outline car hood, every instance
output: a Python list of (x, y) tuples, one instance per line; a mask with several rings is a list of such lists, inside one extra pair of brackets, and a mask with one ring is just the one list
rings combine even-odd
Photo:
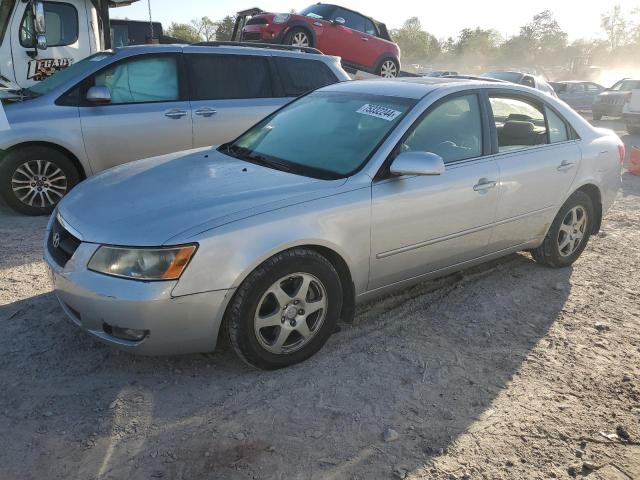
[(226, 156), (211, 147), (147, 159), (134, 162), (108, 170), (79, 184), (60, 202), (57, 210), (64, 221), (76, 230), (86, 242), (120, 245), (143, 246), (161, 245), (185, 231), (200, 232), (243, 218), (304, 201), (332, 194), (333, 190), (344, 184), (345, 180), (320, 180), (271, 169)]

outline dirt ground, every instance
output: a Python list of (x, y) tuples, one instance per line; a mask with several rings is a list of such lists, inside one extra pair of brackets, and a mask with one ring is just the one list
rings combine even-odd
[(579, 261), (571, 269), (555, 270), (540, 267), (526, 254), (520, 254), (359, 307), (354, 325), (345, 325), (313, 359), (292, 368), (273, 372), (250, 371), (227, 349), (214, 354), (164, 358), (134, 357), (97, 343), (66, 321), (51, 291), (40, 252), (45, 219), (20, 217), (0, 207), (0, 479), (361, 479), (518, 479), (587, 478), (591, 480), (640, 480), (640, 178), (625, 174), (623, 192)]

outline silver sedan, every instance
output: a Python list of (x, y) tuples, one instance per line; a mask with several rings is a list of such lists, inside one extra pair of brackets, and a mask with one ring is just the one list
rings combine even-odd
[(579, 257), (619, 190), (624, 147), (614, 132), (594, 128), (559, 100), (527, 87), (459, 79), (411, 79), (349, 82), (326, 87), (285, 106), (228, 144), (143, 160), (115, 168), (84, 181), (62, 200), (48, 223), (44, 252), (62, 308), (76, 325), (100, 340), (129, 351), (147, 354), (171, 354), (214, 350), (219, 332), (228, 332), (232, 347), (244, 361), (259, 368), (275, 369), (305, 360), (319, 350), (335, 330), (338, 320), (350, 321), (356, 304), (382, 294), (521, 250), (529, 250), (536, 261), (551, 267), (568, 267)]

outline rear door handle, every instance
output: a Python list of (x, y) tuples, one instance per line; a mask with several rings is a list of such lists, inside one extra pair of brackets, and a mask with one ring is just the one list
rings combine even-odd
[(473, 189), (477, 192), (485, 192), (485, 191), (493, 188), (496, 187), (497, 183), (496, 181), (490, 181), (485, 178), (483, 178), (478, 181), (478, 184), (474, 185)]
[(561, 163), (557, 168), (558, 171), (565, 171), (570, 169), (574, 167), (575, 163), (570, 161), (565, 160), (561, 162)]
[(364, 41), (368, 41), (370, 40), (366, 37), (362, 37), (360, 38)]
[(217, 111), (213, 108), (209, 107), (206, 107), (198, 109), (194, 112), (197, 116), (210, 117), (217, 113)]
[(178, 109), (174, 109), (167, 111), (164, 115), (169, 118), (175, 119), (179, 119), (188, 115), (188, 113), (186, 110)]

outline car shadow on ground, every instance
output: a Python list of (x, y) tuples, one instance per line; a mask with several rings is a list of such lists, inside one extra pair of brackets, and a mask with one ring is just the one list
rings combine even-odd
[[(518, 372), (522, 362), (561, 313), (570, 290), (571, 268), (556, 270), (540, 267), (527, 255), (514, 255), (437, 281), (425, 283), (359, 307), (354, 323), (343, 327), (316, 356), (300, 365), (273, 372), (255, 371), (243, 365), (227, 347), (214, 354), (163, 358), (135, 357), (100, 344), (66, 321), (51, 292), (0, 307), (0, 356), (3, 360), (0, 400), (0, 440), (0, 446), (17, 454), (6, 458), (22, 458), (25, 465), (4, 465), (9, 478), (28, 472), (34, 477), (113, 478), (324, 478), (350, 478), (357, 470), (359, 478), (389, 478), (392, 466), (401, 462), (409, 471), (427, 464), (488, 410), (496, 397)], [(399, 440), (385, 443), (382, 436), (386, 427), (398, 432)]]

